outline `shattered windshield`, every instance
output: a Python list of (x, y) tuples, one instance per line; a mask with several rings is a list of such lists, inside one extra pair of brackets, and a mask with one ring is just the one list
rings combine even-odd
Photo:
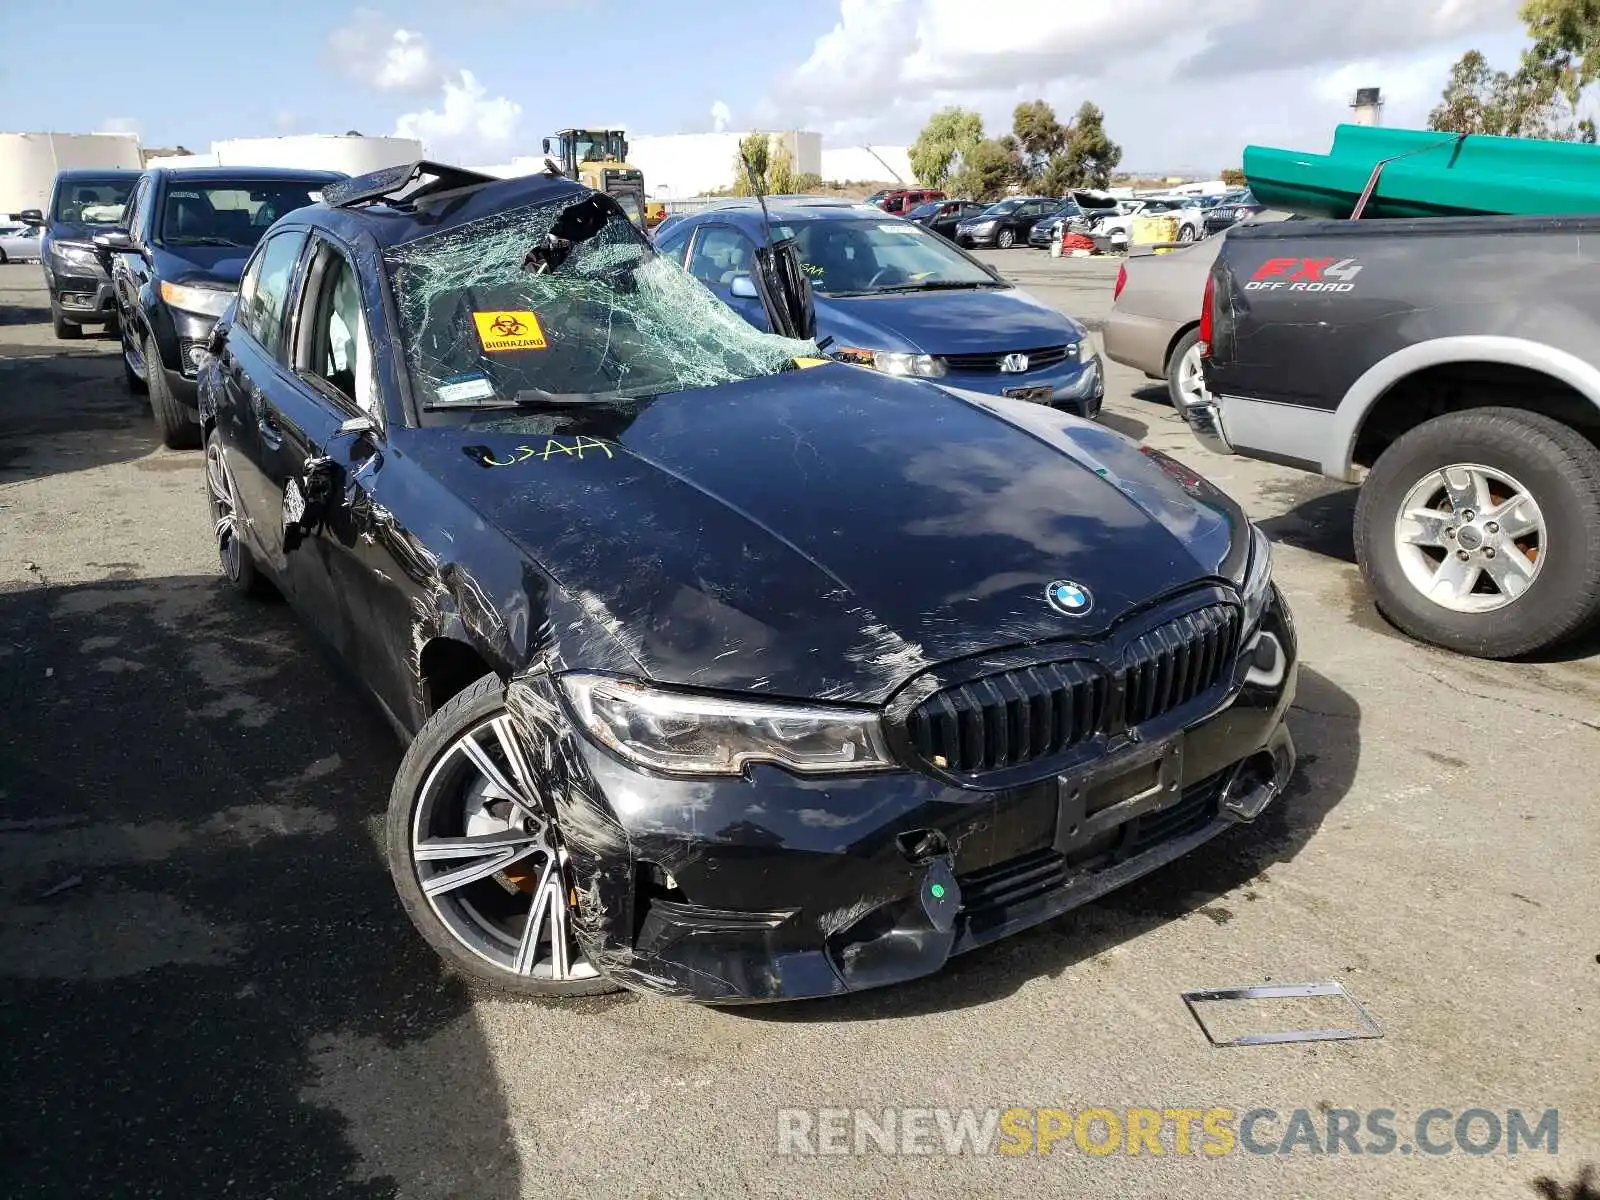
[(485, 407), (653, 395), (722, 385), (795, 368), (795, 358), (818, 355), (817, 345), (759, 332), (674, 262), (659, 255), (630, 222), (601, 197), (569, 197), (521, 207), (386, 251), (406, 358), (419, 404), (425, 409)]

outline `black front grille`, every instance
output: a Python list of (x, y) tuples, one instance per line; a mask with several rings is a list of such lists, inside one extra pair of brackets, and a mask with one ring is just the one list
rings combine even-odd
[(1120, 673), (1124, 685), (1123, 718), (1126, 725), (1135, 726), (1161, 716), (1199, 697), (1224, 680), (1231, 671), (1239, 633), (1239, 610), (1227, 605), (1214, 605), (1183, 616), (1138, 638), (1126, 651)]
[(1212, 692), (1230, 679), (1239, 644), (1240, 618), (1235, 606), (1215, 603), (1176, 618), (1131, 640), (1110, 672), (1096, 662), (1078, 659), (1013, 668), (941, 689), (914, 706), (902, 721), (905, 738), (918, 759), (937, 770), (964, 776), (1029, 766), (1071, 750), (1094, 736), (1156, 720)]
[[(1002, 360), (1011, 352), (1000, 353), (965, 355), (944, 355), (944, 360), (950, 369), (959, 371), (982, 372), (999, 372)], [(1028, 371), (1040, 369), (1060, 363), (1068, 357), (1072, 348), (1069, 344), (1049, 347), (1016, 351), (1026, 355), (1029, 361)]]
[(1104, 726), (1109, 688), (1107, 676), (1091, 663), (1068, 661), (1013, 669), (942, 690), (916, 706), (905, 719), (906, 732), (918, 755), (935, 767), (957, 773), (975, 773), (1019, 766), (1060, 753), (1091, 737)]

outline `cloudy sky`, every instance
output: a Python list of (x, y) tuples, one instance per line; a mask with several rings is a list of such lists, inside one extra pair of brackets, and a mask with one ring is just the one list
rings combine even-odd
[[(1420, 124), (1437, 97), (1450, 63), (1471, 46), (1509, 66), (1522, 43), (1515, 0), (1123, 0), (1104, 4), (1051, 4), (1043, 0), (528, 0), (394, 0), (385, 7), (345, 8), (319, 0), (197, 7), (187, 0), (146, 0), (124, 17), (114, 10), (79, 19), (49, 0), (10, 0), (6, 55), (0, 58), (0, 125), (25, 130), (137, 129), (147, 144), (205, 148), (212, 139), (300, 132), (397, 133), (421, 138), (434, 156), (483, 165), (536, 151), (540, 137), (563, 125), (615, 123), (637, 134), (797, 126), (821, 131), (828, 145), (909, 142), (933, 109), (952, 102), (979, 109), (992, 130), (1004, 129), (1016, 102), (1042, 95), (1067, 116), (1085, 98), (1099, 104), (1130, 168), (1214, 170), (1237, 163), (1247, 142), (1322, 149), (1357, 86), (1382, 86), (1389, 100), (1388, 125)], [(63, 38), (78, 60), (104, 64), (98, 73), (75, 72), (71, 90), (58, 86)]]

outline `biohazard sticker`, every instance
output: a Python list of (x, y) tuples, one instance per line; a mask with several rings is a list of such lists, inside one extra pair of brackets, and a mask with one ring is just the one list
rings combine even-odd
[(547, 348), (547, 343), (535, 313), (529, 311), (502, 311), (498, 312), (474, 312), (473, 317), (483, 349), (487, 352), (500, 352), (524, 350), (541, 350)]

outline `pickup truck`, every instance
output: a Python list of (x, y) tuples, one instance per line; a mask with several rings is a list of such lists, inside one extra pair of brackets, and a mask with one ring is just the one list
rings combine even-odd
[(1183, 397), (1184, 416), (1202, 442), (1215, 450), (1286, 464), (1360, 485), (1353, 538), (1357, 561), (1383, 615), (1419, 640), (1482, 658), (1512, 658), (1546, 650), (1595, 628), (1600, 613), (1600, 217), (1579, 217), (1484, 217), (1298, 222), (1237, 227), (1225, 238), (1206, 284), (1200, 337), (1206, 390)]

